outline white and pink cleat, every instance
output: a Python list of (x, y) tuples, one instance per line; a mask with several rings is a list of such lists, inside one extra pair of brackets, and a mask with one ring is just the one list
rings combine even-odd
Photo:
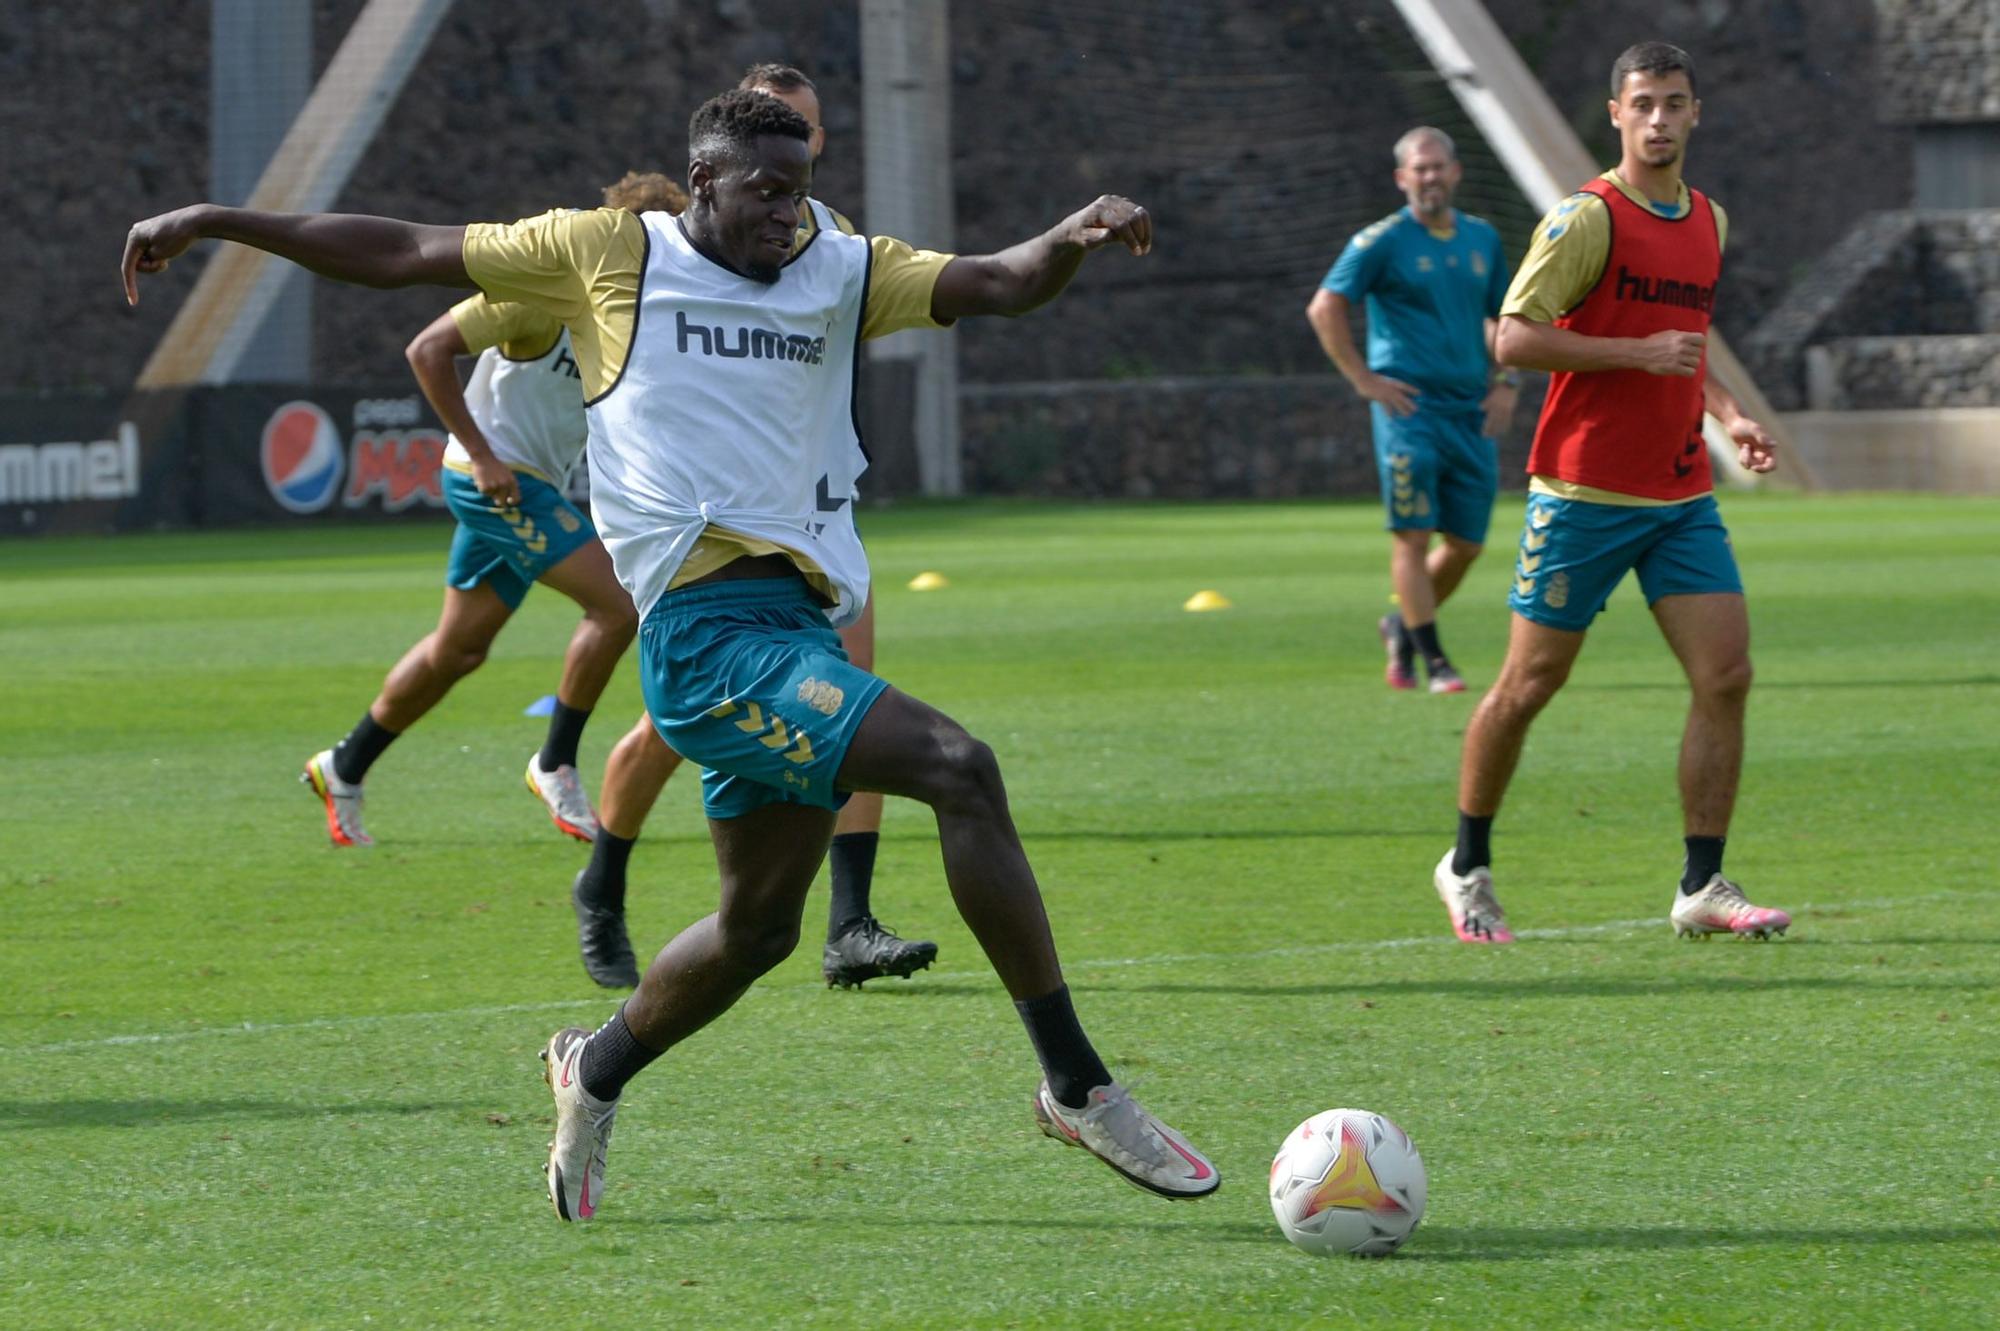
[(1504, 944), (1515, 941), (1493, 892), (1491, 870), (1484, 866), (1473, 867), (1465, 876), (1455, 873), (1451, 865), (1456, 851), (1447, 851), (1434, 871), (1434, 885), (1449, 914), (1455, 934), (1461, 942), (1481, 944)]
[(594, 1216), (603, 1191), (608, 1148), (619, 1100), (599, 1101), (581, 1086), (580, 1060), (590, 1032), (574, 1027), (556, 1031), (542, 1051), (543, 1075), (553, 1095), (555, 1107), (555, 1132), (546, 1169), (548, 1190), (557, 1216), (566, 1222), (588, 1221)]
[(1782, 910), (1757, 906), (1748, 902), (1739, 886), (1716, 872), (1699, 892), (1678, 895), (1670, 914), (1670, 920), (1677, 936), (1699, 940), (1716, 933), (1730, 933), (1762, 940), (1784, 934), (1792, 923), (1789, 914)]
[(1034, 1116), (1043, 1133), (1060, 1142), (1087, 1150), (1139, 1188), (1170, 1199), (1193, 1199), (1213, 1193), (1221, 1182), (1213, 1163), (1180, 1134), (1133, 1101), (1125, 1087), (1115, 1082), (1091, 1089), (1085, 1107), (1073, 1110), (1056, 1100), (1045, 1078), (1039, 1086), (1034, 1099)]

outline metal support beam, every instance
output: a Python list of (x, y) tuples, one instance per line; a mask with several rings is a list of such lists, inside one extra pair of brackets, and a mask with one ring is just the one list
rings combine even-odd
[[(1601, 170), (1480, 0), (1395, 0), (1398, 9), (1432, 62), (1532, 204), (1545, 213)], [(1805, 488), (1813, 487), (1808, 469), (1786, 434), (1777, 414), (1718, 331), (1711, 328), (1708, 344), (1708, 373), (1779, 440), (1780, 469), (1773, 476)], [(1735, 465), (1735, 450), (1710, 418), (1706, 431), (1712, 454), (1719, 454), (1718, 478), (1745, 476)]]
[[(309, 95), (312, 85), (312, 8), (310, 0), (211, 0), (210, 197), (220, 203), (242, 204), (251, 196), (264, 170)], [(312, 277), (295, 268), (285, 277), (272, 310), (256, 331), (230, 378), (236, 382), (299, 383), (311, 379)]]
[[(868, 232), (900, 238), (920, 247), (951, 251), (955, 233), (951, 160), (949, 28), (948, 0), (861, 0), (865, 214)], [(914, 435), (919, 481), (925, 494), (948, 495), (962, 493), (956, 335), (948, 330), (905, 333), (870, 342), (871, 363), (901, 362), (914, 369)]]
[[(267, 211), (324, 211), (337, 198), (452, 0), (369, 0), (259, 179), (246, 206)], [(136, 382), (140, 389), (229, 382), (294, 267), (251, 247), (228, 245), (212, 253), (189, 297), (177, 314)]]

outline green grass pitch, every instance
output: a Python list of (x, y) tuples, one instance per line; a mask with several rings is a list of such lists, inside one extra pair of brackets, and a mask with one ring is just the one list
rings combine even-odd
[[(1016, 1017), (951, 909), (924, 811), (891, 803), (875, 896), (890, 925), (943, 946), (932, 973), (829, 993), (816, 974), (823, 891), (808, 905), (808, 943), (718, 1024), (659, 1063), (626, 1096), (599, 1221), (573, 1228), (553, 1220), (540, 1176), (551, 1111), (534, 1052), (556, 1026), (600, 1022), (614, 1004), (578, 967), (565, 891), (584, 854), (552, 831), (519, 776), (543, 729), (521, 709), (551, 689), (574, 612), (537, 592), (482, 669), (387, 754), (369, 779), (372, 852), (334, 851), (296, 770), (358, 718), (388, 664), (435, 619), (444, 527), (13, 542), (0, 549), (0, 1122), (10, 1202), (0, 1213), (0, 1325), (24, 1327), (1567, 1327), (1990, 1327), (2000, 1323), (2000, 902), (2000, 502), (1968, 499), (1724, 496), (1756, 625), (1750, 752), (1728, 863), (1756, 899), (1794, 910), (1793, 935), (1775, 944), (1677, 942), (1664, 922), (1681, 851), (1672, 773), (1685, 690), (1633, 587), (1622, 588), (1531, 743), (1495, 837), (1500, 894), (1524, 940), (1508, 950), (1454, 944), (1428, 875), (1451, 836), (1459, 735), (1500, 654), (1518, 499), (1502, 500), (1493, 547), (1443, 621), (1469, 695), (1390, 695), (1372, 625), (1385, 604), (1386, 544), (1371, 506), (907, 506), (864, 515), (877, 572), (881, 671), (996, 747), (1086, 1024), (1112, 1066), (1219, 1161), (1223, 1191), (1193, 1205), (1158, 1201), (1033, 1130), (1034, 1062)], [(1297, 1120), (1335, 1104), (1379, 1109), (1411, 1132), (1430, 1168), (1430, 1214), (1388, 1261), (1307, 1258), (1278, 1237), (1264, 1194), (1269, 1156)], [(633, 933), (650, 946), (711, 906), (715, 878), (692, 779), (671, 785), (634, 859)], [(640, 704), (625, 665), (585, 738), (587, 783)], [(1188, 615), (1180, 603), (1208, 587), (1235, 609)], [(946, 590), (907, 591), (919, 570), (945, 573)]]

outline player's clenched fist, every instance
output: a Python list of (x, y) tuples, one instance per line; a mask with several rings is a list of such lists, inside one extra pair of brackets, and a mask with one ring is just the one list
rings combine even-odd
[(1104, 195), (1068, 218), (1068, 225), (1077, 240), (1087, 249), (1094, 250), (1117, 238), (1134, 256), (1149, 253), (1152, 241), (1152, 218), (1143, 207), (1124, 197)]
[(1637, 368), (1656, 375), (1678, 377), (1692, 377), (1700, 369), (1706, 341), (1705, 334), (1674, 330), (1662, 330), (1639, 340)]
[(172, 211), (138, 222), (128, 232), (121, 267), (123, 283), (128, 304), (136, 305), (138, 298), (136, 274), (162, 272), (172, 259), (184, 253), (200, 236), (196, 218), (199, 206)]

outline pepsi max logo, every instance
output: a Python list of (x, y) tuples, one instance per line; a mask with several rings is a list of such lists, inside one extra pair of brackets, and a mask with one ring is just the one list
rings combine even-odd
[(351, 443), (349, 475), (341, 503), (351, 509), (378, 501), (384, 511), (395, 513), (419, 503), (432, 507), (443, 506), (441, 468), (447, 443), (446, 437), (434, 429), (357, 431)]
[(287, 511), (300, 514), (315, 513), (325, 508), (338, 493), (344, 465), (342, 442), (329, 415), (315, 403), (294, 400), (279, 407), (263, 427), (260, 446), (260, 463), (269, 494)]

